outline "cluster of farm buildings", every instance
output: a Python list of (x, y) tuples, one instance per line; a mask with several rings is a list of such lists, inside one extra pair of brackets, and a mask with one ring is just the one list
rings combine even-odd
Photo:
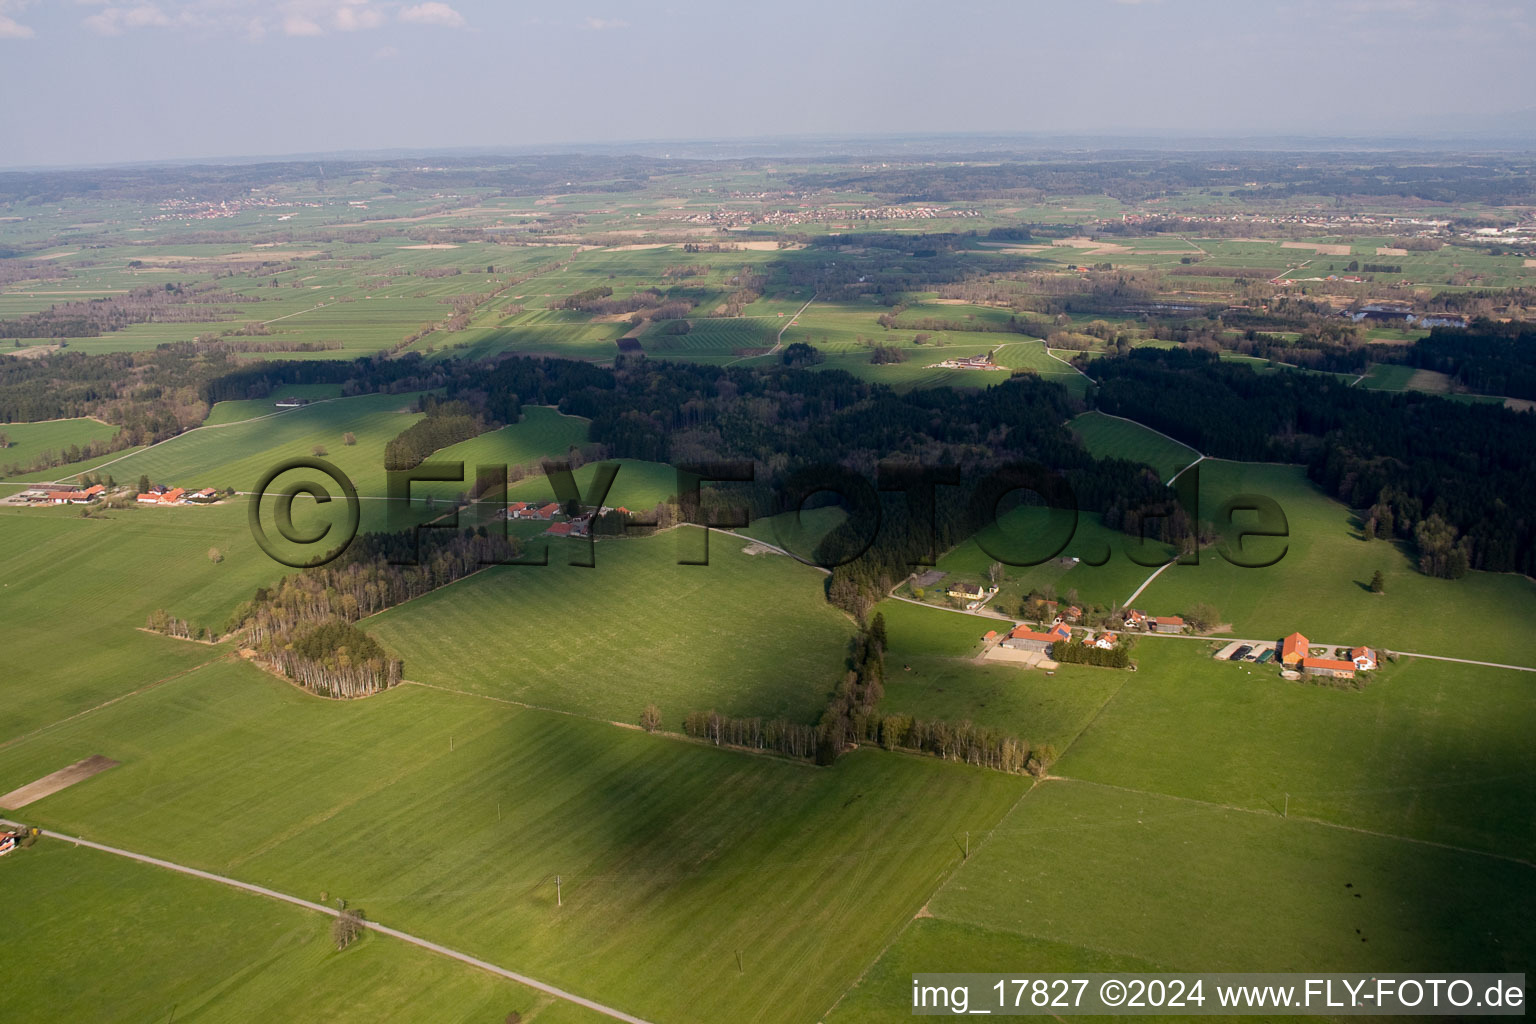
[[(1042, 604), (1052, 621), (1050, 627), (1038, 630), (1023, 622), (1004, 634), (989, 630), (983, 637), (984, 642), (1015, 650), (1036, 652), (1050, 656), (1058, 643), (1071, 643), (1073, 636), (1071, 624), (1082, 621), (1083, 609), (1076, 605), (1061, 607), (1057, 601), (1047, 601)], [(1180, 633), (1186, 629), (1185, 620), (1178, 616), (1150, 616), (1132, 608), (1124, 613), (1122, 632), (1141, 631), (1167, 634)], [(1114, 649), (1121, 641), (1120, 634), (1109, 630), (1094, 631), (1090, 628), (1080, 640), (1084, 645), (1104, 650)]]
[(933, 364), (929, 364), (928, 368), (964, 369), (1005, 371), (1009, 369), (993, 362), (990, 353), (978, 355), (950, 358)]
[(18, 495), (18, 499), (29, 504), (93, 504), (105, 494), (106, 488), (99, 483), (86, 488), (66, 490), (50, 490), (37, 488), (29, 489)]
[[(29, 489), (18, 494), (16, 499), (31, 505), (93, 504), (106, 497), (107, 487), (98, 483), (85, 488), (66, 490)], [(136, 503), (161, 506), (211, 503), (218, 499), (218, 491), (213, 488), (192, 490), (155, 485), (148, 492), (136, 494)]]
[(627, 517), (632, 513), (622, 506), (615, 509), (606, 506), (596, 509), (584, 509), (575, 515), (567, 516), (557, 502), (541, 503), (511, 502), (501, 518), (522, 521), (545, 521), (550, 523), (544, 534), (554, 536), (587, 537), (591, 532), (593, 520), (599, 515), (615, 511)]
[(136, 503), (151, 505), (180, 505), (212, 502), (217, 499), (217, 492), (213, 487), (192, 491), (182, 488), (168, 488), (162, 485), (156, 485), (147, 492), (136, 494)]

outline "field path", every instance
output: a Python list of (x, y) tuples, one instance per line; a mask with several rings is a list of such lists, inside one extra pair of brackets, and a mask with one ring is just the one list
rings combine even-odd
[[(629, 1024), (650, 1024), (645, 1020), (431, 941), (376, 922), (364, 920), (360, 924), (369, 929), (513, 981), (533, 989)], [(41, 835), (209, 881), (261, 895), (333, 917), (339, 916), (338, 910), (272, 889), (131, 851), (44, 829), (39, 831)], [(0, 825), (22, 828), (21, 823), (0, 819)]]
[(1176, 563), (1178, 559), (1174, 559), (1162, 565), (1152, 572), (1123, 603), (1123, 607), (1131, 607), (1139, 595), (1164, 571), (1170, 566)]
[(767, 352), (752, 356), (745, 356), (729, 361), (722, 365), (729, 366), (747, 359), (755, 359), (773, 355), (779, 351), (782, 345), (782, 336), (789, 327), (794, 325), (796, 320), (817, 297), (817, 293), (813, 292), (813, 294), (795, 313), (791, 315), (778, 333), (775, 345)]

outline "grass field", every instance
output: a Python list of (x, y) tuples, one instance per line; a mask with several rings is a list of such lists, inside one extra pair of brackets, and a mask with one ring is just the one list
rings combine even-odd
[(1143, 637), (1134, 651), (1139, 668), (1056, 768), (1064, 775), (1274, 813), (1281, 811), (1289, 793), (1289, 814), (1536, 861), (1536, 824), (1527, 810), (1536, 803), (1536, 754), (1520, 739), (1536, 722), (1536, 698), (1526, 673), (1412, 659), (1385, 664), (1360, 692), (1284, 680), (1272, 669), (1214, 661), (1205, 642)]
[[(614, 464), (618, 470), (604, 502), (609, 507), (623, 507), (643, 515), (678, 493), (678, 477), (676, 468), (664, 464), (632, 459), (612, 459), (599, 463), (590, 463), (577, 468), (572, 475), (584, 501), (591, 493), (590, 489), (599, 465)], [(508, 500), (534, 503), (546, 503), (557, 499), (548, 475), (540, 472), (508, 486)]]
[[(1109, 606), (1125, 600), (1153, 570), (1141, 561), (1157, 566), (1172, 556), (1172, 549), (1153, 540), (1143, 547), (1125, 534), (1107, 529), (1097, 514), (1080, 512), (1074, 529), (1067, 513), (1029, 506), (1012, 509), (999, 518), (1000, 533), (991, 541), (995, 554), (1006, 555), (1013, 562), (1035, 562), (1058, 546), (1069, 528), (1073, 531), (1058, 555), (1032, 565), (1006, 565), (999, 593), (988, 606), (1013, 616), (1021, 601), (1031, 590), (1052, 591), (1060, 598), (1076, 591), (1079, 602)], [(939, 557), (936, 568), (952, 575), (935, 592), (957, 581), (982, 582), (993, 559), (974, 536)], [(931, 600), (942, 600), (942, 594), (928, 593)], [(1132, 560), (1129, 553), (1134, 551), (1140, 562)]]
[(889, 711), (930, 719), (973, 722), (996, 727), (1038, 746), (1047, 744), (1064, 751), (1129, 679), (1129, 673), (1063, 664), (1051, 677), (1040, 671), (1002, 663), (975, 661), (985, 630), (1004, 628), (1009, 624), (889, 599), (878, 607), (887, 620), (889, 645), (885, 703)]
[(1018, 804), (927, 906), (929, 917), (915, 919), (830, 1017), (832, 1023), (888, 1020), (910, 1009), (911, 974), (920, 971), (1114, 971), (1316, 971), (1318, 963), (1340, 971), (1434, 971), (1449, 960), (1481, 970), (1520, 970), (1532, 956), (1530, 869), (1507, 862), (1303, 821), (1076, 782), (1044, 782)]
[[(0, 686), (0, 742), (166, 678), (220, 655), (214, 648), (139, 631), (149, 613), (162, 606), (198, 625), (221, 627), (237, 604), (287, 571), (262, 554), (251, 539), (243, 509), (224, 507), (115, 512), (112, 519), (85, 519), (65, 509), (2, 511), (0, 517), (0, 548), (4, 552), (5, 579), (0, 591), (0, 614), (7, 623), (6, 670)], [(206, 555), (213, 546), (227, 553), (215, 564)], [(148, 586), (149, 581), (174, 579), (174, 588)]]
[(1081, 414), (1071, 420), (1070, 426), (1091, 454), (1098, 458), (1121, 458), (1150, 465), (1157, 471), (1161, 480), (1167, 482), (1198, 457), (1199, 453), (1190, 447), (1134, 422), (1095, 411)]
[[(96, 851), (44, 839), (37, 846), (6, 858), (0, 869), (13, 915), (7, 941), (28, 954), (7, 960), (6, 997), (19, 1003), (45, 1007), (54, 1019), (109, 1021), (246, 1021), (282, 1017), (365, 1022), (400, 1017), (466, 1022), (504, 1019), (510, 1011), (529, 1019), (551, 1003), (551, 997), (387, 937), (367, 933), (349, 949), (338, 953), (330, 939), (330, 917)], [(596, 1021), (608, 1019), (566, 1003), (569, 1019)], [(164, 979), (147, 987), (144, 978)]]
[[(1442, 580), (1421, 574), (1401, 546), (1388, 541), (1361, 541), (1356, 516), (1311, 485), (1301, 467), (1206, 460), (1199, 465), (1202, 516), (1214, 518), (1228, 496), (1243, 493), (1265, 494), (1278, 502), (1288, 519), (1289, 541), (1259, 538), (1247, 544), (1264, 559), (1285, 551), (1279, 562), (1269, 568), (1243, 568), (1231, 564), (1211, 549), (1202, 552), (1199, 566), (1173, 565), (1150, 585), (1137, 602), (1150, 614), (1177, 614), (1202, 601), (1212, 604), (1238, 637), (1266, 639), (1298, 630), (1318, 642), (1361, 643), (1394, 649), (1513, 664), (1533, 663), (1521, 626), (1536, 598), (1536, 583), (1517, 575), (1474, 572), (1459, 580)], [(1371, 594), (1368, 581), (1376, 570), (1384, 572), (1385, 594)]]
[[(990, 830), (1025, 787), (1016, 777), (871, 750), (852, 754), (830, 770), (708, 748), (574, 718), (409, 685), (362, 702), (319, 701), (245, 664), (221, 664), (0, 751), (0, 785), (38, 777), (86, 748), (123, 761), (120, 766), (27, 808), (27, 820), (311, 897), (325, 890), (382, 921), (659, 1021), (810, 1020), (823, 1013), (961, 859), (963, 833)], [(555, 907), (553, 875), (563, 878), (563, 907)]]
[(275, 403), (285, 398), (296, 397), (317, 400), (340, 397), (340, 387), (335, 384), (301, 384), (284, 386), (267, 398), (226, 401), (215, 403), (203, 425), (220, 425), (292, 410), (278, 410)]
[(647, 703), (658, 703), (675, 729), (688, 711), (716, 708), (724, 713), (813, 721), (841, 671), (853, 624), (823, 600), (818, 572), (782, 555), (745, 555), (742, 540), (715, 533), (711, 538), (708, 566), (678, 565), (678, 559), (699, 557), (702, 531), (687, 526), (656, 537), (601, 541), (594, 548), (595, 569), (571, 567), (567, 561), (588, 556), (585, 542), (549, 541), (549, 566), (516, 566), (491, 570), (366, 621), (365, 628), (405, 660), (407, 678), (609, 720), (635, 722)]
[(82, 446), (92, 441), (109, 441), (119, 432), (117, 427), (91, 419), (80, 418), (32, 423), (0, 424), (0, 433), (9, 439), (10, 445), (0, 450), (0, 473), (13, 466), (25, 469), (47, 454), (64, 457), (71, 446)]

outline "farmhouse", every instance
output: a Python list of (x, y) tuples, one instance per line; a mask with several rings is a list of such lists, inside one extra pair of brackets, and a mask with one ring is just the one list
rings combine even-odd
[(998, 635), (997, 631), (993, 630), (988, 630), (982, 638), (985, 643), (990, 643), (996, 639)]
[(570, 536), (572, 533), (573, 524), (569, 522), (561, 522), (559, 523), (553, 523), (546, 529), (545, 534), (552, 536)]
[(522, 518), (528, 507), (527, 502), (514, 502), (508, 505), (506, 512), (506, 518), (511, 519)]
[(1309, 643), (1307, 638), (1298, 632), (1294, 632), (1281, 641), (1281, 660), (1283, 665), (1288, 668), (1295, 668), (1307, 656)]
[(1319, 675), (1340, 678), (1354, 678), (1356, 667), (1354, 662), (1334, 659), (1307, 657), (1303, 657), (1300, 661), (1300, 665), (1303, 672), (1310, 675)]
[(948, 590), (948, 596), (971, 601), (982, 599), (985, 595), (985, 590), (979, 584), (974, 586), (963, 584), (957, 584)]
[(53, 504), (87, 504), (93, 502), (106, 491), (103, 485), (97, 484), (83, 490), (59, 491), (50, 491), (47, 495), (47, 501)]
[(1125, 612), (1124, 619), (1124, 626), (1128, 629), (1147, 629), (1147, 617), (1144, 612), (1134, 609), (1130, 609)]
[(1091, 635), (1084, 638), (1083, 645), (1105, 650), (1112, 650), (1118, 642), (1118, 635), (1108, 632), (1103, 632), (1095, 636)]
[(281, 409), (298, 408), (309, 404), (309, 400), (305, 398), (295, 397), (287, 397), (276, 402), (276, 408)]
[(1367, 646), (1358, 646), (1351, 649), (1350, 658), (1357, 671), (1370, 671), (1377, 668), (1377, 659), (1376, 652)]
[(1152, 629), (1157, 633), (1174, 634), (1182, 632), (1185, 626), (1184, 620), (1178, 616), (1162, 616), (1152, 618), (1148, 620)]
[(171, 505), (180, 504), (187, 492), (182, 488), (167, 489), (162, 486), (157, 486), (149, 492), (137, 494), (136, 502), (155, 505)]
[(559, 507), (558, 503), (551, 502), (535, 509), (530, 509), (528, 517), (543, 520), (551, 520), (559, 511)]

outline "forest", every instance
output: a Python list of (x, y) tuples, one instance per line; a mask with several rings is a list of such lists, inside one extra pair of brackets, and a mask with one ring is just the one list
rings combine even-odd
[(1384, 506), (1392, 510), (1393, 536), (1412, 541), (1433, 517), (1451, 529), (1449, 539), (1438, 525), (1432, 532), (1451, 548), (1464, 544), (1465, 559), (1435, 560), (1429, 569), (1445, 576), (1467, 568), (1530, 574), (1536, 570), (1536, 482), (1530, 471), (1530, 453), (1536, 449), (1536, 416), (1487, 404), (1457, 403), (1426, 394), (1381, 392), (1351, 387), (1334, 379), (1290, 373), (1260, 374), (1202, 351), (1140, 349), (1123, 358), (1094, 360), (1091, 367), (1099, 382), (1098, 407), (1159, 429), (1209, 455), (1239, 460), (1304, 462), (1312, 479), (1351, 508)]

